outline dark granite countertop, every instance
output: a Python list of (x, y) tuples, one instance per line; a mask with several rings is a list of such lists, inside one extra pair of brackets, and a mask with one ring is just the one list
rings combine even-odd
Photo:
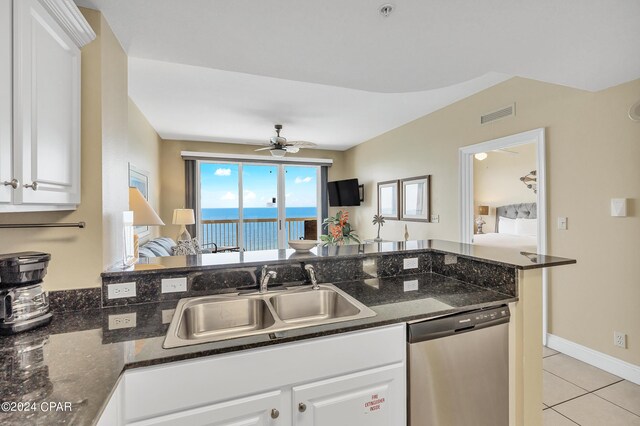
[(103, 272), (102, 277), (118, 277), (123, 275), (164, 273), (168, 271), (177, 272), (187, 272), (201, 270), (226, 269), (236, 267), (257, 266), (267, 263), (271, 265), (296, 261), (318, 260), (337, 257), (344, 258), (363, 257), (375, 255), (415, 252), (438, 252), (524, 270), (571, 264), (577, 262), (571, 259), (519, 251), (509, 248), (487, 247), (441, 240), (416, 240), (408, 241), (373, 243), (336, 246), (319, 246), (306, 253), (297, 253), (291, 249), (206, 254), (195, 256), (178, 256), (147, 258), (125, 270), (116, 268)]
[[(374, 310), (377, 315), (370, 318), (286, 331), (273, 338), (263, 335), (165, 350), (162, 346), (176, 301), (170, 301), (55, 314), (53, 321), (49, 326), (14, 336), (0, 337), (0, 362), (3, 367), (0, 379), (1, 402), (36, 402), (36, 410), (8, 413), (0, 411), (0, 425), (17, 425), (92, 424), (96, 422), (124, 370), (235, 351), (248, 349), (402, 322), (428, 318), (515, 301), (515, 297), (432, 273), (399, 277), (375, 278), (334, 284)], [(108, 330), (109, 315), (136, 312), (136, 328)], [(71, 411), (43, 411), (40, 404), (44, 402), (71, 402)], [(415, 290), (415, 279), (419, 285)]]

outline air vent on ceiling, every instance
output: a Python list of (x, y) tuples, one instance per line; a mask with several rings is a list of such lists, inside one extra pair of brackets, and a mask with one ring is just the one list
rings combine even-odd
[(485, 124), (493, 121), (515, 115), (515, 103), (505, 107), (498, 110), (481, 116), (480, 121), (481, 124)]

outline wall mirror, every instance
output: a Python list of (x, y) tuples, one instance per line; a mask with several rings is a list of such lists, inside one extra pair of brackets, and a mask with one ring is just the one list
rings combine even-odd
[(389, 220), (399, 220), (399, 180), (394, 180), (395, 181), (378, 182), (378, 214)]
[(402, 194), (401, 220), (429, 222), (431, 205), (430, 200), (430, 175), (402, 179), (400, 183)]

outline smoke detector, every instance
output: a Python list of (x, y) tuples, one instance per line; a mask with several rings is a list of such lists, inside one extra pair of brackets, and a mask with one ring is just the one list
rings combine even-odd
[(394, 9), (394, 5), (392, 4), (383, 4), (383, 5), (379, 7), (379, 12), (382, 16), (386, 18), (387, 17), (392, 13)]

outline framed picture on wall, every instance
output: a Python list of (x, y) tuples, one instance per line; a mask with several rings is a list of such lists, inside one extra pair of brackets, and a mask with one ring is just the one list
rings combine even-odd
[[(135, 167), (129, 162), (129, 187), (134, 187), (138, 189), (146, 200), (149, 201), (149, 172), (139, 169)], [(135, 226), (135, 233), (141, 238), (148, 236), (150, 233), (148, 226)]]
[(430, 198), (430, 174), (423, 176), (415, 177), (400, 180), (402, 207), (400, 212), (401, 216), (401, 220), (411, 221), (430, 222), (430, 216), (431, 207)]
[(399, 181), (397, 180), (381, 182), (377, 183), (378, 189), (378, 215), (382, 216), (387, 220), (400, 220), (399, 205), (400, 207), (399, 198)]

